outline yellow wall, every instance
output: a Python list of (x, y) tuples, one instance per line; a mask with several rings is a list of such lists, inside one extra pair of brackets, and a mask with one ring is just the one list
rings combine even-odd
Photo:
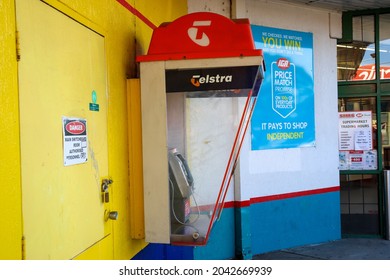
[[(179, 17), (187, 14), (187, 1), (179, 0), (166, 0), (168, 1), (160, 0), (155, 1), (151, 0), (139, 0), (135, 2), (135, 8), (139, 11), (149, 19), (154, 25), (158, 26), (165, 22), (170, 22)], [(137, 55), (146, 53), (148, 49), (152, 32), (151, 28), (142, 23), (139, 19), (136, 19), (137, 29), (136, 28), (137, 46)], [(153, 5), (149, 4), (153, 1)]]
[(19, 138), (18, 97), (17, 86), (17, 68), (15, 40), (14, 0), (4, 0), (0, 2), (0, 105), (0, 174), (2, 182), (2, 192), (0, 196), (2, 200), (0, 204), (0, 259), (21, 259), (21, 254), (22, 225), (21, 204), (20, 171)]
[[(152, 32), (150, 28), (132, 14), (115, 0), (47, 0), (57, 6), (69, 8), (105, 30), (107, 55), (109, 104), (108, 129), (109, 161), (109, 172), (114, 181), (113, 200), (113, 210), (119, 211), (119, 218), (115, 223), (113, 235), (113, 247), (108, 246), (113, 252), (115, 259), (129, 259), (147, 244), (143, 240), (136, 240), (131, 238), (130, 204), (129, 161), (128, 152), (127, 91), (126, 84), (127, 78), (131, 78), (136, 76), (137, 69), (135, 61), (136, 49), (138, 54), (146, 54)], [(15, 9), (13, 0), (1, 0), (0, 5), (0, 65), (0, 131), (1, 139), (0, 152), (0, 174), (2, 178), (0, 229), (0, 259), (22, 259), (22, 228), (20, 172), (18, 99), (17, 76), (17, 66), (15, 50)], [(128, 0), (127, 2), (136, 8), (157, 26), (163, 22), (170, 21), (187, 13), (187, 2), (180, 0)], [(91, 258), (96, 258), (92, 252)]]

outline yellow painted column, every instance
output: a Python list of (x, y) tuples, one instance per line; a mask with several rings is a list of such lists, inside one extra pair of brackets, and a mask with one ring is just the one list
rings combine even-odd
[(0, 164), (1, 186), (0, 221), (0, 259), (22, 259), (22, 227), (20, 169), (19, 120), (18, 113), (17, 67), (15, 35), (15, 9), (13, 0), (2, 0), (0, 4), (0, 40), (0, 121), (0, 133), (1, 137), (0, 146)]
[(130, 208), (131, 230), (131, 237), (134, 239), (145, 239), (144, 216), (143, 175), (142, 152), (142, 137), (141, 114), (141, 104), (140, 79), (128, 79), (127, 82), (128, 92), (127, 96), (128, 112), (128, 122), (129, 144), (129, 157), (130, 189)]

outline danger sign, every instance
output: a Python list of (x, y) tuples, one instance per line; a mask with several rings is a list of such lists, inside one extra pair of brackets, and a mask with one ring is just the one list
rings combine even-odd
[(87, 162), (88, 158), (88, 149), (87, 130), (86, 119), (75, 118), (63, 117), (62, 121), (63, 133), (63, 145), (64, 165), (67, 166), (83, 163)]

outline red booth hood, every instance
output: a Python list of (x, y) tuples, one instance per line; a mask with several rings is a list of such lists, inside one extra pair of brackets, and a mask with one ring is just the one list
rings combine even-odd
[(198, 12), (183, 16), (170, 23), (163, 23), (158, 28), (154, 29), (147, 55), (142, 55), (137, 57), (137, 62), (176, 60), (210, 58), (234, 57), (251, 56), (262, 56), (262, 50), (256, 49), (253, 39), (250, 24), (248, 19), (242, 19), (232, 20), (221, 15), (208, 12)]

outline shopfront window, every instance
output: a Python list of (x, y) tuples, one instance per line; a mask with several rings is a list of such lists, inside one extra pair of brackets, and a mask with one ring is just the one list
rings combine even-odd
[(390, 14), (382, 14), (384, 15), (380, 15), (379, 22), (379, 33), (380, 41), (379, 45), (380, 63), (380, 78), (383, 79), (390, 79)]
[[(376, 235), (380, 233), (379, 218), (379, 209), (378, 190), (379, 178), (377, 174), (364, 174), (368, 171), (378, 170), (378, 154), (377, 131), (378, 126), (376, 116), (376, 98), (372, 97), (366, 97), (362, 98), (339, 98), (339, 169), (352, 174), (340, 174), (340, 203), (342, 230), (343, 234), (351, 234)], [(381, 124), (384, 122), (382, 117)]]
[(353, 19), (345, 25), (347, 32), (352, 23), (352, 33), (346, 32), (342, 40), (339, 40), (337, 47), (338, 74), (339, 146), (340, 193), (341, 227), (343, 235), (384, 235), (384, 183), (383, 170), (390, 170), (390, 30), (390, 13), (381, 13), (381, 11), (367, 11), (361, 14), (359, 12), (345, 13), (345, 19)]
[(338, 74), (338, 81), (354, 81), (375, 80), (376, 77), (375, 72), (375, 47), (374, 16), (357, 16), (353, 18), (353, 42), (346, 44), (337, 44)]

